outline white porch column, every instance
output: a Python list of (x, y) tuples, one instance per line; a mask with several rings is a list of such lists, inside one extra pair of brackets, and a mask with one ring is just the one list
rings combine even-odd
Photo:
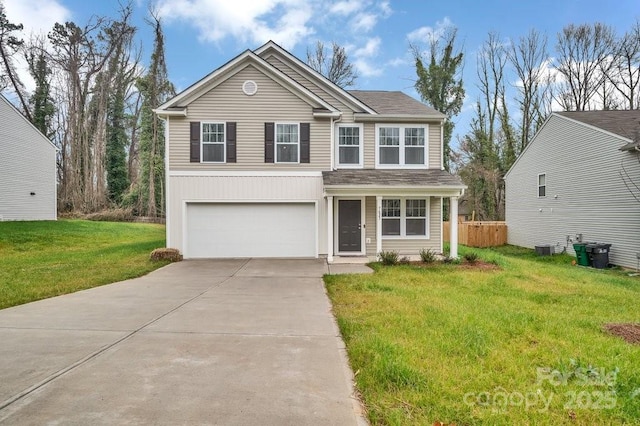
[(379, 254), (382, 250), (382, 211), (381, 213), (382, 197), (380, 196), (376, 196), (376, 251), (375, 256), (376, 254), (376, 261)]
[(327, 258), (327, 262), (331, 263), (334, 259), (334, 196), (327, 196)]
[(450, 257), (454, 259), (458, 257), (458, 197), (450, 197), (449, 221), (450, 225)]

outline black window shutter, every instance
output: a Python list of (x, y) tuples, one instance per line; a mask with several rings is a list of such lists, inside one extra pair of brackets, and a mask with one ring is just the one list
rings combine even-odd
[(274, 163), (274, 122), (265, 123), (265, 163)]
[(200, 162), (200, 122), (190, 122), (190, 162)]
[(310, 123), (300, 123), (300, 163), (310, 163)]
[(236, 163), (236, 122), (226, 122), (226, 163)]

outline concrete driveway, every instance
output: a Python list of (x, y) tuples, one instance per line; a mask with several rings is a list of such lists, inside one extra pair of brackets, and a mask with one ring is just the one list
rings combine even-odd
[(364, 424), (357, 401), (352, 397), (351, 375), (321, 278), (329, 270), (323, 260), (232, 260), (186, 261), (170, 265), (143, 277), (11, 308), (0, 311), (0, 424), (60, 424), (108, 424), (333, 425)]

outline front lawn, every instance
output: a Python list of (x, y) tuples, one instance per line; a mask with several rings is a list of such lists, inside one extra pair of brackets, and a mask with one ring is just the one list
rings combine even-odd
[(165, 245), (164, 225), (59, 220), (55, 221), (21, 222), (0, 222), (0, 309), (36, 300), (76, 291), (143, 275), (166, 264), (166, 262), (150, 262), (149, 257), (151, 250)]
[(565, 424), (640, 424), (640, 345), (633, 345), (602, 331), (605, 323), (640, 323), (640, 277), (630, 277), (620, 271), (603, 271), (571, 265), (571, 257), (564, 255), (538, 259), (530, 250), (507, 247), (493, 250), (475, 250), (481, 258), (499, 264), (500, 270), (478, 270), (461, 268), (456, 265), (438, 265), (423, 269), (408, 265), (389, 267), (376, 266), (374, 275), (327, 275), (325, 280), (356, 377), (356, 385), (373, 424), (407, 425), (443, 423), (460, 425)]

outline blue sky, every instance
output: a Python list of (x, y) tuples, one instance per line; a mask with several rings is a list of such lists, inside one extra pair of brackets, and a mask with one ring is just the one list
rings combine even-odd
[[(640, 16), (640, 0), (617, 0), (613, 2), (590, 0), (542, 0), (536, 1), (510, 0), (462, 1), (392, 0), (157, 0), (155, 4), (163, 17), (166, 42), (166, 54), (169, 76), (178, 89), (183, 89), (246, 49), (255, 49), (271, 38), (302, 59), (306, 59), (306, 49), (319, 40), (329, 43), (333, 41), (345, 46), (360, 75), (355, 89), (401, 90), (418, 98), (413, 88), (415, 73), (409, 51), (409, 42), (426, 44), (428, 35), (449, 24), (458, 27), (460, 41), (464, 44), (465, 58), (464, 80), (467, 93), (463, 115), (457, 120), (456, 135), (466, 134), (477, 94), (475, 53), (490, 31), (495, 31), (506, 41), (525, 35), (533, 27), (549, 35), (549, 46), (552, 50), (557, 32), (568, 24), (601, 22), (613, 26), (620, 34), (629, 29)], [(56, 21), (72, 20), (82, 26), (93, 15), (116, 15), (119, 3), (114, 0), (0, 0), (4, 2), (10, 21), (23, 23), (28, 31), (48, 31)], [(139, 38), (146, 61), (152, 47), (152, 31), (144, 23), (148, 2), (136, 0), (134, 22), (140, 27)]]

